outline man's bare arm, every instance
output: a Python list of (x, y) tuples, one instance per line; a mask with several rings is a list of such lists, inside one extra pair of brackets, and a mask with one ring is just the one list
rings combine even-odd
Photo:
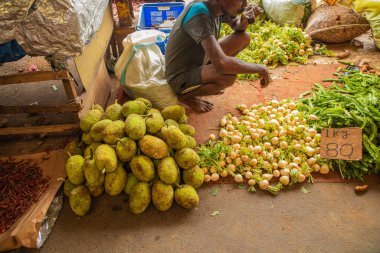
[(257, 64), (251, 64), (240, 60), (234, 57), (228, 56), (224, 53), (214, 35), (211, 35), (203, 39), (201, 43), (206, 53), (209, 57), (212, 63), (221, 73), (226, 74), (248, 74), (257, 73), (261, 75), (264, 80), (262, 85), (266, 85), (270, 82), (270, 78), (268, 70), (265, 65)]

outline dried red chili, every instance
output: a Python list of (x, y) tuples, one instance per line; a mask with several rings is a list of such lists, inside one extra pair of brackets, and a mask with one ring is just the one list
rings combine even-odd
[(5, 161), (0, 161), (0, 233), (2, 233), (9, 229), (38, 199), (48, 187), (48, 179), (44, 178), (43, 177), (41, 168), (36, 165), (32, 160), (23, 160), (16, 162), (12, 159)]

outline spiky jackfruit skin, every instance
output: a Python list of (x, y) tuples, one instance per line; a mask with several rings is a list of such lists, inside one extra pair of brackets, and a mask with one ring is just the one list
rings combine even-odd
[(127, 174), (124, 169), (121, 165), (118, 165), (115, 171), (111, 173), (107, 173), (105, 177), (105, 180), (104, 185), (106, 193), (112, 196), (115, 196), (121, 193), (125, 187), (127, 180)]
[(168, 127), (164, 126), (161, 130), (161, 134), (162, 136), (164, 141), (171, 147), (175, 149), (181, 149), (185, 147), (186, 147), (187, 141), (186, 135), (178, 128), (174, 126), (170, 126)]
[(76, 185), (80, 185), (84, 183), (85, 182), (84, 171), (84, 158), (80, 155), (74, 155), (69, 158), (66, 164), (66, 171), (68, 178), (68, 179), (72, 184)]
[(191, 209), (196, 207), (198, 205), (199, 201), (199, 197), (196, 191), (192, 186), (188, 185), (182, 185), (182, 186), (176, 189), (174, 194), (174, 198), (177, 204), (187, 209)]
[(161, 112), (162, 115), (165, 120), (170, 119), (171, 119), (178, 122), (185, 114), (185, 108), (179, 105), (172, 105), (174, 106), (169, 106), (163, 109)]
[(145, 98), (139, 97), (140, 98), (136, 98), (135, 101), (140, 101), (144, 103), (148, 109), (152, 108), (152, 104), (151, 101)]
[(104, 119), (109, 119), (113, 121), (119, 120), (123, 119), (122, 108), (122, 106), (116, 102), (118, 101), (116, 99), (115, 103), (107, 107), (104, 113)]
[(131, 169), (133, 174), (141, 181), (145, 182), (149, 182), (153, 180), (155, 177), (155, 170), (154, 165), (151, 159), (148, 157), (144, 155), (140, 155), (138, 156), (134, 156), (130, 162), (129, 165)]
[(116, 148), (115, 148), (117, 156), (121, 162), (129, 162), (132, 158), (137, 152), (137, 146), (136, 142), (128, 137), (124, 137), (124, 138), (119, 139), (116, 145)]
[(145, 120), (140, 115), (134, 114), (130, 114), (132, 115), (129, 115), (125, 122), (125, 132), (129, 138), (133, 139), (134, 140), (138, 140), (142, 138), (146, 133), (146, 127)]
[(80, 129), (84, 132), (88, 132), (90, 131), (92, 126), (97, 122), (101, 120), (102, 116), (102, 112), (99, 110), (95, 109), (91, 109), (81, 120), (80, 118), (80, 125), (79, 123)]
[(203, 184), (204, 180), (204, 173), (202, 169), (198, 166), (196, 166), (190, 169), (184, 170), (183, 171), (183, 177), (185, 184), (191, 185), (192, 186), (196, 189), (200, 187)]
[(91, 205), (91, 196), (89, 190), (84, 185), (81, 185), (77, 186), (73, 189), (72, 190), (69, 197), (69, 203), (71, 208), (75, 214), (79, 216), (83, 216), (87, 214), (89, 212)]
[(165, 124), (164, 120), (160, 113), (151, 113), (147, 119), (146, 120), (146, 131), (149, 133), (154, 134), (158, 133)]
[(158, 163), (157, 170), (159, 177), (163, 182), (167, 184), (171, 184), (176, 183), (179, 176), (178, 171), (178, 167), (173, 157), (165, 157), (165, 158), (159, 161)]
[(161, 159), (169, 155), (169, 148), (167, 144), (161, 139), (151, 135), (146, 135), (141, 139), (139, 141), (139, 147), (142, 152), (149, 157), (155, 159)]
[(185, 134), (193, 137), (195, 134), (195, 128), (193, 126), (186, 124), (179, 124), (179, 129)]
[(127, 193), (125, 194), (130, 195), (135, 185), (139, 182), (140, 182), (136, 176), (132, 173), (128, 173), (127, 177), (127, 181), (124, 189), (124, 193)]
[(114, 172), (117, 166), (117, 156), (115, 151), (110, 145), (106, 144), (102, 144), (96, 149), (95, 154), (95, 162), (98, 170), (107, 173)]
[(106, 119), (102, 120), (100, 120), (100, 121), (96, 123), (91, 127), (90, 134), (92, 138), (95, 142), (99, 142), (103, 140), (103, 132), (106, 127), (112, 123), (112, 120)]
[(125, 136), (124, 128), (125, 126), (124, 122), (120, 120), (115, 120), (117, 121), (114, 121), (106, 127), (103, 131), (103, 139), (105, 143), (113, 145), (117, 143), (117, 141)]
[(132, 213), (137, 214), (144, 212), (149, 205), (151, 200), (151, 191), (148, 183), (144, 182), (138, 182), (134, 187), (131, 193), (129, 201), (129, 206)]
[(194, 167), (199, 164), (200, 159), (198, 155), (193, 149), (188, 148), (184, 148), (180, 150), (177, 150), (174, 156), (176, 163), (177, 161), (178, 166), (182, 168), (183, 169), (190, 169)]
[(174, 192), (173, 187), (162, 182), (158, 180), (159, 181), (156, 181), (152, 188), (152, 199), (153, 203), (157, 209), (161, 211), (165, 211), (169, 209), (172, 205), (174, 197)]
[(122, 113), (125, 118), (132, 114), (144, 115), (146, 113), (147, 109), (147, 107), (144, 102), (140, 101), (128, 101), (122, 105)]

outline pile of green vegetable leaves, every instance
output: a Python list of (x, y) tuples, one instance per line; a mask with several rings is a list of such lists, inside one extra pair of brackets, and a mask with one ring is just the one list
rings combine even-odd
[[(257, 22), (249, 26), (247, 30), (251, 38), (249, 46), (236, 57), (248, 63), (263, 64), (274, 67), (279, 64), (284, 65), (291, 61), (303, 64), (306, 64), (309, 57), (315, 54), (330, 56), (333, 56), (333, 53), (327, 49), (325, 45), (316, 44), (315, 47), (311, 46), (311, 38), (299, 28), (292, 26), (280, 26), (270, 21), (264, 22), (266, 23)], [(220, 35), (222, 37), (232, 33), (233, 31), (227, 24), (223, 24)], [(249, 80), (256, 79), (256, 76), (251, 74), (245, 74), (243, 75), (239, 75), (239, 79)]]
[(363, 131), (363, 157), (361, 161), (355, 161), (333, 160), (334, 166), (339, 169), (343, 178), (354, 178), (363, 181), (363, 177), (367, 175), (380, 173), (380, 135), (378, 129), (380, 126), (380, 77), (372, 74), (364, 74), (357, 71), (348, 72), (344, 71), (342, 76), (341, 74), (338, 79), (326, 79), (325, 81), (332, 81), (333, 85), (326, 90), (321, 84), (316, 84), (311, 95), (307, 97), (303, 93), (297, 105), (297, 109), (301, 111), (305, 111), (310, 114), (315, 114), (319, 119), (312, 124), (317, 130), (323, 128), (361, 127)]

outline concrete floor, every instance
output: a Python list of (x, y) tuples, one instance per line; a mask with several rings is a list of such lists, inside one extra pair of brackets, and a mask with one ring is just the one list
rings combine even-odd
[[(151, 205), (142, 215), (131, 215), (124, 194), (113, 198), (106, 195), (93, 199), (92, 210), (87, 216), (80, 218), (74, 215), (66, 200), (51, 234), (41, 249), (21, 249), (9, 251), (13, 253), (27, 252), (157, 252), (315, 252), (380, 253), (380, 220), (379, 211), (380, 181), (377, 176), (369, 181), (369, 190), (361, 195), (355, 195), (353, 188), (359, 183), (339, 181), (336, 173), (328, 180), (319, 179), (316, 184), (304, 184), (282, 191), (275, 197), (266, 192), (249, 193), (244, 189), (239, 189), (233, 184), (205, 184), (198, 190), (200, 202), (197, 208), (189, 211), (174, 205), (168, 212), (160, 212)], [(200, 114), (187, 110), (189, 117), (189, 123), (194, 125), (197, 131), (196, 138), (199, 144), (204, 142), (217, 125), (221, 116), (230, 111), (238, 102), (250, 104), (270, 99), (292, 96), (296, 97), (302, 92), (311, 88), (313, 83), (331, 75), (338, 65), (332, 58), (314, 58), (321, 65), (289, 66), (270, 70), (276, 78), (268, 88), (260, 89), (257, 82), (247, 83), (239, 83), (226, 90), (225, 94), (208, 98), (216, 105), (212, 112)], [(370, 58), (375, 66), (380, 69), (380, 51), (375, 51), (362, 49), (358, 50), (351, 48), (353, 53), (348, 60), (354, 60), (358, 58)], [(219, 190), (215, 197), (209, 193), (215, 188)], [(302, 185), (311, 192), (307, 193), (300, 192)], [(337, 51), (349, 46), (345, 46), (336, 46)], [(220, 211), (218, 215), (212, 216), (213, 211)]]

